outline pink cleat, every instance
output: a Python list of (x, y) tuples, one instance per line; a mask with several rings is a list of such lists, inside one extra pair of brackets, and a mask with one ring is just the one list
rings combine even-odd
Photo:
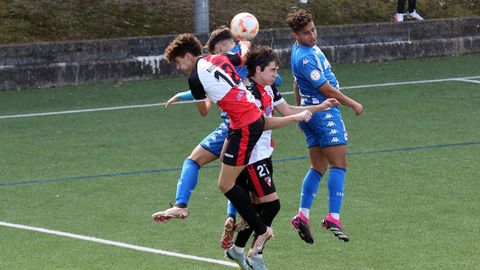
[(341, 221), (334, 218), (329, 214), (328, 214), (326, 218), (324, 218), (322, 222), (322, 227), (323, 225), (324, 229), (329, 230), (337, 237), (341, 240), (348, 242), (349, 238), (344, 231), (342, 222)]

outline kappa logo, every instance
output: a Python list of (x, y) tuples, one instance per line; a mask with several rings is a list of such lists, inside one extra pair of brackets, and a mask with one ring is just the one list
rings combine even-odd
[(329, 119), (333, 118), (333, 115), (329, 113), (327, 113), (324, 118), (325, 119)]
[(327, 127), (331, 127), (336, 125), (335, 122), (331, 121), (330, 120), (327, 124)]
[(214, 135), (211, 137), (213, 141), (216, 141), (217, 137)]
[(307, 65), (309, 62), (310, 61), (306, 58), (305, 57), (302, 61), (303, 65)]
[(337, 137), (333, 137), (335, 138), (332, 138), (331, 142), (334, 143), (338, 143), (340, 141)]
[(223, 131), (221, 130), (219, 130), (215, 132), (218, 134), (221, 135), (223, 134)]
[(338, 131), (336, 129), (332, 129), (329, 133), (329, 135), (333, 135), (338, 134)]

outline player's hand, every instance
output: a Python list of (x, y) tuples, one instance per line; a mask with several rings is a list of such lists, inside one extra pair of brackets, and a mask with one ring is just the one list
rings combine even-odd
[(326, 100), (322, 102), (325, 107), (328, 108), (335, 106), (341, 105), (340, 104), (340, 103), (337, 99), (333, 98), (330, 98), (326, 99)]
[(355, 113), (355, 115), (360, 116), (363, 112), (363, 105), (362, 105), (359, 103), (355, 103), (353, 107), (352, 108)]
[(179, 101), (179, 97), (177, 93), (176, 95), (175, 95), (168, 100), (165, 104), (165, 108), (166, 108), (170, 105)]
[(297, 121), (303, 121), (307, 122), (311, 119), (312, 115), (312, 113), (308, 110), (306, 110), (302, 112), (297, 114), (298, 116)]

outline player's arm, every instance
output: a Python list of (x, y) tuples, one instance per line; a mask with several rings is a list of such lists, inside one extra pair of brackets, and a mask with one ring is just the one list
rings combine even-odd
[(310, 111), (306, 110), (301, 112), (283, 117), (265, 117), (265, 123), (264, 130), (269, 130), (281, 128), (286, 126), (292, 123), (303, 121), (308, 122), (311, 118), (312, 114)]
[(296, 82), (296, 80), (294, 80), (293, 85), (294, 92), (296, 104), (298, 106), (302, 105), (301, 104), (301, 99), (298, 86)]
[[(252, 42), (247, 40), (240, 40), (239, 42), (241, 54), (242, 59), (244, 60), (246, 59), (246, 55), (250, 49)], [(244, 63), (244, 61), (241, 62)]]
[(353, 99), (347, 96), (335, 88), (330, 85), (328, 81), (321, 85), (318, 89), (318, 91), (322, 93), (325, 97), (334, 98), (341, 104), (349, 107), (354, 111), (357, 116), (361, 115), (363, 111), (363, 106), (359, 103), (357, 102)]
[(188, 90), (186, 91), (180, 92), (171, 97), (165, 104), (165, 108), (166, 108), (170, 105), (175, 103), (179, 101), (193, 101), (194, 99), (192, 94), (190, 90)]
[(199, 114), (203, 116), (207, 116), (211, 108), (211, 103), (199, 78), (197, 72), (192, 72), (188, 79), (188, 83)]
[(209, 98), (206, 98), (206, 99), (198, 101), (195, 101), (196, 106), (198, 111), (201, 116), (207, 116), (209, 111), (210, 111), (211, 107), (211, 102)]
[(323, 111), (331, 107), (340, 105), (340, 103), (334, 98), (328, 98), (328, 99), (322, 102), (321, 104), (308, 106), (294, 106), (290, 105), (285, 101), (276, 105), (275, 104), (275, 109), (283, 116), (291, 115), (297, 113), (307, 110), (313, 113), (320, 111)]

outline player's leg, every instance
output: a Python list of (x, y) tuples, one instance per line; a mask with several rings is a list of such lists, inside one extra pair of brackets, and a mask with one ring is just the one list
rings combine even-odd
[(301, 122), (300, 126), (305, 136), (309, 150), (309, 155), (311, 164), (311, 168), (307, 172), (303, 180), (300, 199), (299, 212), (291, 219), (291, 223), (298, 232), (301, 239), (310, 244), (314, 242), (313, 236), (310, 229), (309, 220), (310, 209), (317, 193), (322, 176), (325, 172), (328, 164), (326, 157), (324, 156), (320, 147), (320, 139), (322, 135), (321, 131), (322, 114), (318, 113), (315, 113), (309, 123)]
[[(273, 168), (271, 158), (268, 158), (247, 166), (242, 173), (245, 177), (244, 178), (248, 184), (248, 190), (250, 190), (253, 205), (260, 218), (265, 225), (270, 226), (280, 209), (280, 203), (273, 180)], [(243, 254), (247, 242), (253, 232), (252, 228), (247, 228), (238, 232), (236, 237), (234, 246), (230, 250), (230, 252), (238, 254)], [(254, 269), (266, 269), (263, 257), (263, 251), (258, 252), (258, 254), (247, 257), (247, 263)], [(250, 255), (253, 252), (249, 252)]]
[(417, 14), (416, 7), (416, 0), (409, 0), (408, 5), (408, 14), (410, 18), (417, 20), (424, 20), (424, 19), (418, 12)]
[(175, 205), (163, 211), (157, 212), (152, 215), (152, 218), (156, 221), (161, 222), (165, 222), (173, 218), (186, 218), (188, 215), (188, 210), (187, 206), (192, 193), (196, 186), (198, 181), (198, 173), (201, 167), (219, 158), (224, 142), (228, 133), (228, 126), (226, 123), (222, 123), (219, 127), (200, 142), (192, 152), (188, 158), (184, 161), (180, 177), (178, 180), (177, 185)]
[(404, 20), (405, 12), (405, 0), (398, 0), (397, 7), (397, 13), (394, 18), (394, 22), (402, 22)]
[(327, 158), (330, 165), (329, 175), (327, 184), (329, 197), (329, 208), (327, 216), (322, 222), (323, 227), (330, 230), (336, 236), (340, 239), (345, 241), (349, 241), (349, 237), (345, 234), (342, 223), (340, 221), (340, 215), (344, 193), (344, 185), (347, 167), (347, 133), (340, 115), (338, 113), (331, 121), (332, 125), (326, 129), (326, 134), (323, 138), (321, 143), (323, 153)]
[(251, 153), (256, 143), (262, 134), (264, 125), (264, 120), (261, 116), (258, 120), (246, 127), (239, 129), (230, 131), (228, 139), (226, 143), (226, 148), (225, 152), (222, 156), (223, 160), (218, 184), (219, 188), (232, 203), (240, 214), (255, 232), (258, 236), (251, 250), (252, 255), (256, 254), (263, 249), (265, 244), (273, 235), (273, 230), (262, 222), (256, 213), (250, 201), (250, 198), (246, 191), (239, 186), (235, 184), (237, 178), (250, 159)]
[[(236, 215), (237, 211), (231, 202), (227, 199), (227, 215), (226, 219), (224, 223), (224, 228), (220, 240), (220, 244), (222, 248), (226, 250), (233, 246), (233, 236), (236, 229)], [(248, 192), (248, 188), (246, 182), (246, 174), (244, 173), (245, 169), (244, 169), (237, 178), (235, 183), (247, 192)]]

